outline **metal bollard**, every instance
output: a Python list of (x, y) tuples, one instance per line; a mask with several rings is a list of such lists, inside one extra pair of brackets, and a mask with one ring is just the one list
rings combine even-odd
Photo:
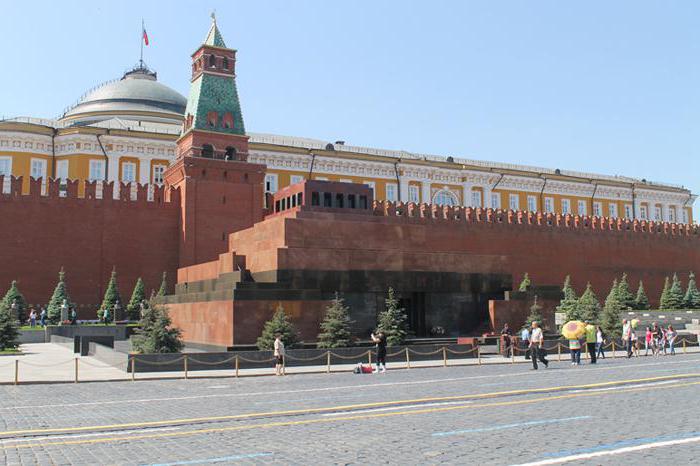
[(331, 352), (329, 351), (327, 351), (327, 373), (329, 373), (330, 375), (331, 369)]
[(409, 351), (408, 347), (405, 348), (406, 364), (406, 369), (410, 369), (410, 362)]
[(442, 350), (443, 354), (443, 363), (444, 367), (447, 367), (447, 356), (446, 347), (443, 346)]
[(187, 379), (188, 379), (188, 356), (186, 355), (184, 355), (184, 378)]
[(79, 372), (78, 363), (78, 359), (79, 358), (75, 357), (75, 383), (78, 383), (79, 379), (79, 375), (78, 370)]
[(239, 355), (236, 355), (235, 358), (235, 377), (238, 378), (239, 376)]
[(14, 384), (17, 385), (18, 385), (19, 381), (19, 360), (17, 359), (15, 359), (15, 365)]

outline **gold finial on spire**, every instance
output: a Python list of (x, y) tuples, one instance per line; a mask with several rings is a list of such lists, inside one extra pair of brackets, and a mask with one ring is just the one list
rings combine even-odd
[(216, 23), (216, 10), (214, 10), (216, 9), (212, 10), (211, 15), (210, 15), (212, 19), (213, 22)]

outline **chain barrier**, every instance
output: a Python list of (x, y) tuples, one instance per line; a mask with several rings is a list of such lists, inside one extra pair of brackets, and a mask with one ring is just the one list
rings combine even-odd
[(357, 355), (345, 356), (331, 352), (331, 356), (343, 360), (355, 360), (367, 357), (367, 351), (358, 354)]
[(144, 359), (139, 359), (135, 356), (132, 356), (131, 360), (132, 360), (139, 363), (140, 364), (144, 364), (154, 366), (164, 366), (171, 365), (177, 363), (186, 359), (186, 356), (182, 356), (176, 359), (170, 361), (164, 362), (149, 361)]
[(386, 354), (386, 357), (389, 358), (405, 354), (405, 350), (400, 350), (394, 353), (390, 353)]
[(275, 356), (270, 358), (257, 360), (245, 358), (239, 355), (239, 360), (242, 361), (252, 363), (267, 363), (275, 361), (276, 360)]
[(205, 365), (209, 366), (213, 366), (218, 365), (229, 363), (235, 360), (237, 358), (234, 356), (229, 358), (221, 361), (209, 362), (211, 361), (201, 361), (192, 357), (193, 356), (188, 356), (189, 362)]
[(435, 351), (431, 352), (419, 352), (409, 348), (409, 350), (412, 354), (420, 356), (428, 356), (437, 354), (442, 352), (442, 349), (439, 349)]
[(315, 357), (308, 358), (304, 358), (288, 355), (285, 356), (285, 359), (292, 361), (296, 360), (297, 361), (306, 362), (326, 358), (326, 354), (322, 354)]
[(451, 354), (458, 355), (464, 355), (476, 352), (477, 351), (477, 347), (473, 347), (472, 349), (465, 351), (460, 351), (449, 349), (451, 348), (444, 347), (447, 352)]
[(25, 361), (21, 361), (23, 365), (27, 365), (32, 367), (47, 368), (65, 364), (74, 364), (74, 359), (70, 359), (65, 361), (51, 364), (42, 364), (32, 363)]

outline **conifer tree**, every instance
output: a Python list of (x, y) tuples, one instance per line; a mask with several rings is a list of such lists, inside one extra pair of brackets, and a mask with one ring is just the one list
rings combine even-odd
[(344, 303), (343, 299), (338, 296), (340, 295), (336, 292), (335, 297), (332, 302), (326, 309), (326, 313), (323, 321), (320, 326), (322, 331), (318, 336), (318, 348), (332, 348), (347, 347), (351, 346), (351, 329), (352, 321), (349, 315), (349, 309)]
[(394, 346), (403, 344), (407, 335), (407, 317), (404, 309), (399, 307), (398, 301), (395, 297), (394, 289), (390, 287), (385, 302), (385, 310), (378, 315), (378, 322), (377, 331), (383, 331), (386, 336), (388, 346)]
[(640, 310), (646, 310), (650, 309), (650, 305), (644, 289), (643, 283), (640, 279), (639, 285), (636, 296), (635, 303), (635, 309)]
[(689, 277), (687, 290), (684, 299), (684, 307), (687, 309), (700, 309), (700, 291), (698, 290), (694, 272), (690, 272)]
[(682, 309), (683, 305), (684, 295), (680, 281), (676, 273), (674, 273), (671, 284), (667, 300), (668, 308), (673, 310)]
[(566, 317), (565, 316), (566, 321), (576, 320), (580, 320), (578, 301), (576, 294), (571, 284), (571, 280), (569, 275), (567, 275), (562, 289), (563, 293), (563, 297), (556, 309), (559, 313), (565, 313)]
[(616, 278), (613, 282), (611, 289), (605, 301), (600, 321), (604, 333), (612, 337), (620, 337), (622, 332), (621, 323), (621, 314), (623, 310), (623, 306), (618, 297), (618, 283)]
[(19, 344), (19, 331), (15, 317), (10, 309), (3, 300), (0, 304), (0, 350), (10, 350), (18, 348)]
[(664, 286), (660, 298), (659, 305), (659, 309), (664, 310), (671, 309), (669, 301), (670, 297), (670, 281), (668, 276), (665, 277)]
[(67, 289), (65, 278), (65, 273), (63, 268), (60, 269), (58, 282), (47, 306), (47, 317), (50, 324), (59, 324), (61, 317), (61, 309), (64, 299), (70, 307), (72, 304)]
[(122, 301), (118, 291), (116, 269), (113, 269), (102, 303), (98, 312), (98, 318), (102, 319), (105, 308), (108, 309), (111, 320), (115, 320), (114, 311), (114, 304), (119, 302), (121, 306)]
[(531, 285), (531, 281), (527, 272), (524, 275), (519, 287), (518, 291), (523, 292), (527, 292)]
[(167, 277), (167, 273), (165, 270), (162, 275), (162, 279), (160, 287), (158, 291), (157, 296), (164, 296), (167, 294), (168, 286)]
[[(23, 295), (20, 291), (17, 285), (17, 281), (13, 280), (10, 288), (5, 295), (1, 302), (1, 304), (7, 308), (13, 318), (21, 323), (26, 322), (26, 314), (27, 304)], [(16, 310), (13, 315), (12, 303), (16, 303)]]
[(140, 276), (136, 283), (129, 302), (127, 306), (127, 315), (129, 320), (139, 320), (141, 317), (140, 313), (141, 309), (141, 304), (145, 299), (145, 286)]
[(298, 341), (297, 332), (294, 326), (289, 320), (281, 304), (279, 304), (272, 318), (264, 324), (262, 335), (258, 338), (256, 343), (259, 350), (271, 350), (274, 348), (275, 334), (280, 332), (283, 343), (287, 349), (291, 347)]
[(538, 303), (538, 297), (536, 294), (534, 297), (532, 306), (530, 308), (530, 312), (526, 320), (524, 327), (530, 329), (533, 322), (537, 322), (544, 332), (546, 330), (546, 326), (541, 313), (542, 307)]
[(161, 305), (153, 304), (148, 306), (144, 310), (144, 314), (139, 323), (140, 327), (132, 338), (132, 346), (134, 351), (145, 354), (154, 353), (175, 353), (181, 351), (184, 346), (181, 337), (181, 330), (172, 326), (172, 322), (166, 307)]
[(581, 320), (585, 322), (598, 323), (600, 315), (601, 309), (600, 303), (597, 298), (589, 281), (584, 293), (582, 295), (579, 300), (579, 316)]
[(628, 283), (627, 274), (623, 273), (617, 289), (618, 293), (618, 298), (624, 309), (634, 309), (636, 304), (635, 301), (635, 297), (631, 291)]

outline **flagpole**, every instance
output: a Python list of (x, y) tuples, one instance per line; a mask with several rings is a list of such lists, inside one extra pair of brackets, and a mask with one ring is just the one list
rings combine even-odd
[(145, 29), (145, 24), (143, 18), (142, 19), (142, 30), (140, 34), (140, 68), (143, 68), (143, 42), (144, 44), (143, 32)]

